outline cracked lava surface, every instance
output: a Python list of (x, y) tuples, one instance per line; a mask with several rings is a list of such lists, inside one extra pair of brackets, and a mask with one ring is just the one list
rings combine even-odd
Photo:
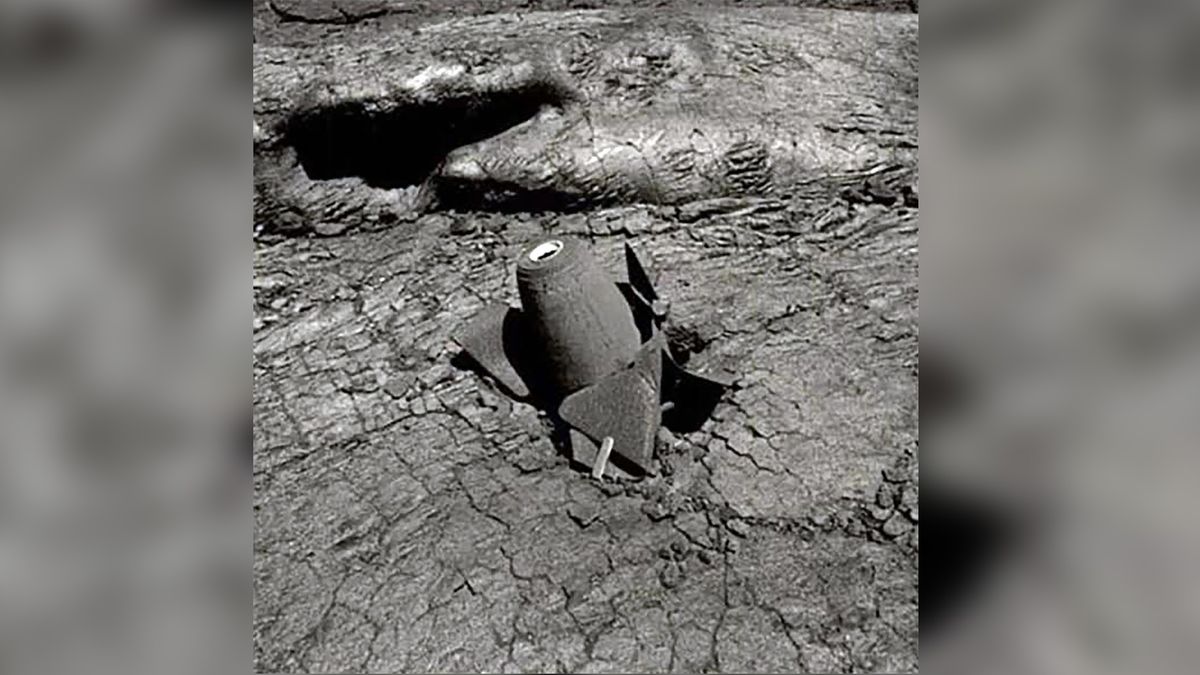
[[(915, 214), (899, 217), (887, 206), (842, 203), (845, 221), (832, 228), (814, 227), (790, 208), (769, 211), (757, 218), (716, 216), (680, 227), (651, 207), (520, 219), (468, 215), (423, 217), (419, 228), (356, 233), (334, 240), (291, 240), (261, 246), (256, 255), (258, 313), (255, 349), (256, 666), (268, 671), (812, 671), (915, 670), (917, 605), (917, 383)], [(596, 483), (567, 465), (534, 407), (511, 401), (473, 372), (454, 368), (451, 331), (491, 298), (510, 299), (513, 254), (548, 230), (590, 237), (601, 263), (618, 270), (621, 238), (629, 235), (661, 271), (661, 290), (674, 300), (673, 314), (710, 345), (691, 362), (734, 366), (742, 377), (701, 431), (660, 440), (661, 475), (634, 484)], [(849, 249), (842, 244), (882, 219), (892, 219), (884, 234)]]
[[(332, 237), (256, 241), (254, 355), (255, 670), (262, 672), (765, 672), (914, 671), (917, 667), (918, 568), (917, 443), (917, 208), (907, 198), (916, 182), (915, 167), (902, 165), (873, 176), (868, 189), (832, 190), (803, 200), (725, 199), (680, 207), (629, 206), (566, 214), (429, 213), (391, 227), (365, 228)], [(624, 239), (659, 273), (658, 287), (694, 353), (688, 367), (733, 370), (740, 378), (699, 432), (659, 437), (659, 476), (633, 483), (593, 482), (553, 446), (545, 419), (534, 407), (509, 400), (486, 379), (455, 366), (453, 332), (490, 301), (515, 300), (514, 259), (522, 248), (550, 233), (584, 237), (607, 270), (619, 271)]]

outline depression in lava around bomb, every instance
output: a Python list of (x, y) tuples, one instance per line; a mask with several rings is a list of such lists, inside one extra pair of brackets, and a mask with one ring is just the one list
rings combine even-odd
[(523, 252), (518, 260), (516, 278), (521, 308), (501, 305), (487, 307), (456, 337), (467, 355), (515, 398), (528, 400), (547, 410), (566, 432), (573, 462), (591, 469), (593, 476), (634, 477), (654, 472), (654, 444), (661, 424), (682, 431), (700, 427), (730, 384), (685, 370), (671, 354), (666, 337), (667, 303), (657, 295), (649, 275), (628, 243), (625, 247), (626, 275), (617, 282), (599, 266), (584, 243), (567, 237), (540, 241)]

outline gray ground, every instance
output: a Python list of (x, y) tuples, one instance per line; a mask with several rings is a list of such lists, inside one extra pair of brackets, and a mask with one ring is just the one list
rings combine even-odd
[[(255, 662), (257, 671), (374, 672), (469, 671), (697, 671), (752, 672), (911, 671), (917, 668), (917, 183), (914, 152), (907, 162), (869, 169), (792, 198), (761, 194), (666, 206), (630, 204), (563, 213), (426, 212), (394, 223), (359, 223), (331, 238), (259, 236), (255, 256)], [(512, 257), (546, 232), (584, 236), (607, 267), (618, 270), (622, 241), (631, 241), (656, 270), (694, 366), (736, 370), (740, 382), (700, 432), (661, 438), (661, 476), (631, 484), (597, 484), (571, 468), (550, 441), (544, 417), (530, 406), (511, 402), (477, 374), (451, 364), (458, 350), (449, 336), (490, 298), (512, 298)], [(420, 8), (346, 26), (289, 22), (256, 4), (258, 44), (359, 40), (389, 28), (389, 16), (414, 24), (432, 18)]]

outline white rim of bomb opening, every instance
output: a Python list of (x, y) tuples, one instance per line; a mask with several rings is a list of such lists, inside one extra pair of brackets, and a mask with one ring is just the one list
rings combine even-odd
[(529, 259), (534, 262), (542, 262), (551, 258), (558, 254), (564, 246), (562, 240), (548, 240), (535, 247), (528, 255)]

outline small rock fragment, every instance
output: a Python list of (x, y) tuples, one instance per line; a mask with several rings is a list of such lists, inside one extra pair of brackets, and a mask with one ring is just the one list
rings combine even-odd
[(881, 522), (885, 521), (890, 518), (893, 512), (892, 508), (881, 508), (877, 506), (870, 506), (869, 512), (872, 519)]
[(599, 517), (600, 511), (598, 505), (591, 503), (572, 502), (568, 507), (567, 512), (569, 517), (578, 525), (582, 528), (586, 528)]
[(680, 559), (686, 555), (689, 549), (688, 545), (685, 542), (678, 540), (671, 542), (670, 548), (676, 560)]
[(603, 493), (609, 497), (625, 493), (625, 487), (619, 483), (608, 481), (606, 481), (600, 484), (600, 488)]
[(388, 378), (388, 382), (384, 383), (383, 390), (393, 399), (403, 399), (405, 394), (413, 387), (413, 374), (407, 371), (402, 374), (394, 376)]
[(423, 401), (426, 411), (439, 411), (444, 409), (441, 399), (431, 391), (424, 394)]
[(671, 515), (664, 505), (658, 502), (645, 502), (640, 510), (653, 522), (658, 522), (663, 520)]
[(730, 532), (735, 535), (742, 538), (746, 537), (749, 531), (749, 524), (740, 519), (736, 518), (728, 521), (726, 525)]
[(884, 534), (890, 538), (895, 538), (909, 531), (912, 527), (910, 522), (899, 514), (895, 514), (887, 521), (883, 525), (881, 529)]
[(710, 550), (706, 549), (700, 549), (698, 553), (698, 557), (701, 562), (705, 564), (711, 564), (713, 561), (713, 554)]
[(526, 444), (520, 451), (513, 462), (517, 469), (523, 473), (531, 473), (539, 471), (543, 469), (547, 466), (549, 457), (547, 455), (548, 450), (542, 443), (536, 443), (532, 444)]
[(324, 236), (335, 236), (341, 234), (349, 227), (349, 223), (345, 222), (319, 222), (314, 225), (313, 230), (317, 235)]

